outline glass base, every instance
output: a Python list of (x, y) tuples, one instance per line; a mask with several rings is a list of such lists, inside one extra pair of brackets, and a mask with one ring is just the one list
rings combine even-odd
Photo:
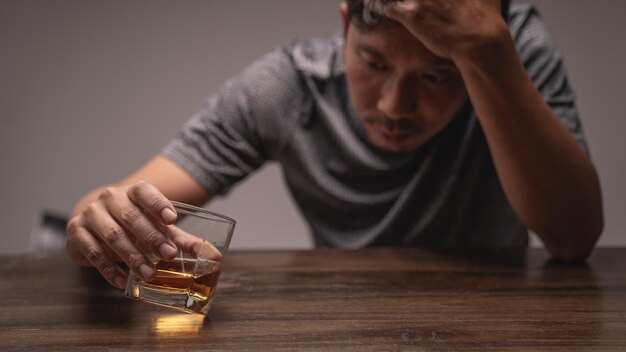
[(125, 296), (150, 303), (172, 308), (189, 313), (207, 314), (210, 308), (211, 302), (211, 297), (205, 297), (194, 295), (187, 289), (183, 289), (170, 287), (157, 286), (143, 281), (136, 275), (131, 272), (126, 287)]

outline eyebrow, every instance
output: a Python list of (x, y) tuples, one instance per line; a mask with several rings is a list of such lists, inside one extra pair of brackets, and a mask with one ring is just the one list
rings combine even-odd
[(430, 64), (437, 66), (451, 67), (456, 68), (456, 66), (452, 60), (439, 57), (438, 57)]
[[(385, 55), (369, 45), (361, 42), (356, 45), (358, 51), (362, 51), (378, 59), (385, 59)], [(437, 57), (428, 63), (429, 64), (434, 66), (438, 66), (452, 68), (456, 68), (456, 66), (452, 60), (439, 57)]]

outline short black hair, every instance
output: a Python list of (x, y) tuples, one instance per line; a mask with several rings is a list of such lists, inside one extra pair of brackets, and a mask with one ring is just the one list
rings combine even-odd
[[(366, 7), (363, 0), (346, 0), (348, 8), (348, 15), (350, 20), (360, 29), (369, 29), (379, 23), (390, 22), (391, 20), (383, 15), (370, 11)], [(501, 12), (504, 19), (508, 22), (509, 12), (510, 0), (501, 0)]]

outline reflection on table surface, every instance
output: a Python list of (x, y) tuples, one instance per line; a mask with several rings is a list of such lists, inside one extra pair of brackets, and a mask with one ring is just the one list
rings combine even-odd
[(189, 336), (197, 336), (204, 323), (205, 316), (200, 314), (194, 314), (175, 313), (171, 314), (165, 314), (161, 316), (155, 316), (153, 319), (152, 331), (157, 338), (166, 338), (175, 337), (183, 334)]
[(86, 348), (100, 350), (204, 349), (223, 350), (405, 350), (426, 349), (475, 350), (626, 350), (626, 249), (597, 249), (586, 264), (566, 264), (551, 260), (543, 250), (484, 251), (467, 253), (418, 249), (371, 249), (352, 251), (323, 250), (307, 251), (236, 251), (228, 254), (209, 316), (183, 313), (126, 298), (121, 291), (112, 288), (92, 269), (77, 267), (62, 255), (0, 256), (0, 339), (7, 350), (66, 350)]

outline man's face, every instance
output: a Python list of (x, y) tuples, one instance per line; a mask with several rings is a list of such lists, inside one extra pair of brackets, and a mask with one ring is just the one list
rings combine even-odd
[(348, 87), (353, 106), (371, 142), (383, 150), (394, 152), (410, 152), (416, 150), (445, 127), (460, 110), (467, 100), (467, 93), (459, 72), (450, 61), (441, 59), (424, 47), (421, 43), (399, 24), (382, 24), (370, 30), (362, 30), (347, 22), (347, 17), (344, 13), (344, 26), (346, 30), (344, 54)]

